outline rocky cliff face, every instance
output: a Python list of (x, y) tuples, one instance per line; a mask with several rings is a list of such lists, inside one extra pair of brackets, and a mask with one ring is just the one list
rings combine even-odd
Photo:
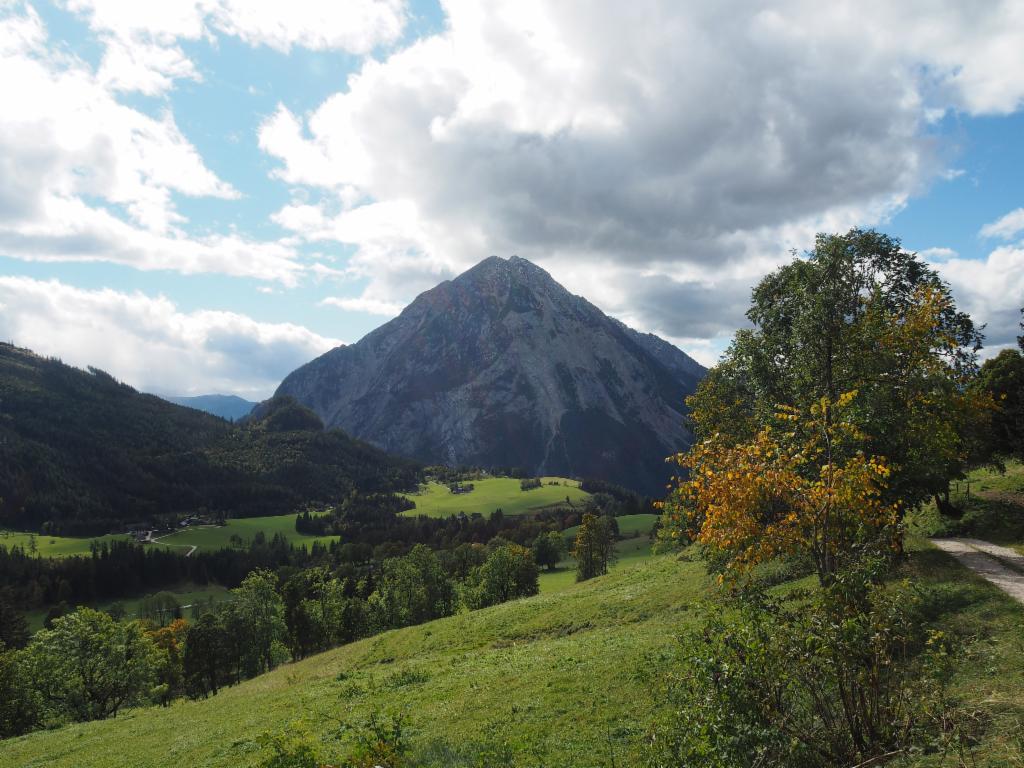
[(651, 493), (660, 493), (670, 473), (663, 458), (690, 445), (691, 437), (683, 422), (685, 396), (692, 392), (705, 370), (680, 350), (653, 335), (639, 334), (563, 288), (542, 269), (523, 259), (490, 257), (463, 274), (422, 294), (396, 318), (350, 346), (336, 348), (290, 374), (277, 390), (316, 410), (328, 426), (340, 428), (389, 451), (430, 463), (492, 467), (523, 467), (535, 473), (601, 478)]

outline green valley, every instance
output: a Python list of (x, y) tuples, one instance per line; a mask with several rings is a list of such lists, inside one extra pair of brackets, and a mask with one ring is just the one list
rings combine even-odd
[[(560, 591), (389, 632), (298, 662), (200, 701), (179, 700), (167, 708), (138, 709), (106, 721), (76, 724), (0, 742), (0, 763), (19, 767), (129, 768), (172, 763), (193, 766), (257, 766), (269, 755), (260, 745), (262, 735), (307, 731), (328, 749), (337, 748), (338, 723), (360, 724), (373, 713), (403, 714), (416, 765), (471, 766), (480, 754), (505, 754), (527, 766), (535, 754), (547, 765), (636, 765), (642, 761), (647, 734), (658, 710), (656, 668), (673, 657), (675, 635), (695, 623), (701, 604), (719, 590), (697, 560), (662, 555)], [(976, 766), (1008, 766), (1024, 711), (1024, 689), (1017, 685), (1024, 668), (1019, 652), (1024, 613), (1017, 604), (918, 540), (902, 574), (940, 591), (945, 600), (938, 619), (946, 630), (964, 637), (965, 655), (951, 689), (981, 709), (987, 723), (976, 752)], [(946, 764), (924, 755), (910, 764), (927, 766)], [(131, 744), (131, 751), (110, 750), (116, 743)], [(983, 637), (976, 630), (979, 622), (986, 624)]]

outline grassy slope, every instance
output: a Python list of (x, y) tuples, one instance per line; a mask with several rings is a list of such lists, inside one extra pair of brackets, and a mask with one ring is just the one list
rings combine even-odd
[[(159, 543), (169, 546), (184, 547), (196, 546), (202, 549), (217, 549), (231, 546), (231, 535), (238, 535), (247, 543), (258, 532), (262, 531), (268, 540), (278, 533), (283, 534), (292, 544), (311, 546), (316, 540), (325, 545), (339, 538), (335, 536), (314, 536), (298, 533), (295, 529), (296, 514), (230, 519), (223, 526), (198, 526), (187, 528), (159, 538)], [(99, 537), (55, 537), (36, 534), (36, 542), (39, 555), (45, 557), (60, 557), (83, 554), (89, 554), (91, 541), (128, 540), (128, 536), (116, 534)], [(0, 546), (22, 546), (27, 552), (31, 533), (0, 531)]]
[(237, 535), (247, 542), (262, 530), (268, 540), (278, 533), (297, 546), (305, 545), (308, 547), (318, 541), (325, 545), (340, 538), (335, 536), (315, 536), (298, 533), (295, 529), (296, 514), (287, 515), (247, 518), (229, 519), (224, 526), (195, 526), (160, 538), (158, 543), (171, 546), (196, 546), (203, 549), (217, 549), (231, 546), (231, 536)]
[(965, 511), (961, 520), (943, 519), (932, 504), (915, 515), (913, 522), (914, 529), (924, 535), (953, 536), (963, 535), (981, 538), (1003, 545), (1015, 547), (1024, 554), (1024, 466), (1019, 462), (1009, 462), (1004, 473), (988, 469), (979, 469), (970, 473), (967, 480), (956, 483), (950, 500)]
[[(432, 742), (475, 743), (497, 723), (517, 742), (542, 746), (546, 765), (587, 766), (609, 764), (609, 751), (614, 749), (616, 765), (637, 765), (645, 727), (655, 706), (644, 672), (673, 645), (672, 636), (695, 621), (689, 607), (714, 587), (700, 564), (661, 556), (559, 592), (388, 633), (287, 666), (203, 702), (177, 702), (168, 709), (135, 710), (109, 721), (81, 724), (0, 743), (0, 764), (14, 766), (249, 766), (260, 761), (254, 738), (302, 719), (314, 733), (331, 733), (337, 718), (357, 720), (377, 708), (407, 712), (415, 749), (422, 754)], [(930, 583), (942, 592), (940, 625), (968, 641), (953, 689), (992, 717), (976, 757), (980, 766), (1009, 765), (1024, 714), (1024, 612), (1018, 605), (919, 540), (912, 550), (908, 576)], [(931, 758), (920, 765), (942, 764)]]
[[(38, 555), (45, 557), (62, 557), (90, 553), (90, 545), (92, 541), (103, 541), (126, 540), (130, 537), (120, 534), (112, 534), (104, 536), (87, 538), (69, 537), (56, 537), (43, 534), (35, 534)], [(22, 532), (5, 531), (0, 531), (0, 546), (11, 548), (18, 546), (24, 548), (26, 552), (30, 552), (30, 540), (33, 534)]]
[[(621, 535), (627, 537), (616, 542), (616, 561), (609, 566), (611, 573), (622, 567), (635, 565), (652, 557), (652, 540), (647, 536), (659, 516), (652, 514), (638, 514), (617, 517)], [(560, 563), (556, 571), (542, 571), (539, 579), (540, 593), (547, 594), (564, 589), (575, 583), (575, 560), (569, 557)], [(579, 526), (575, 526), (565, 530), (567, 544), (571, 548)]]
[[(491, 478), (473, 481), (474, 491), (464, 494), (452, 494), (446, 485), (434, 482), (427, 484), (426, 489), (419, 493), (405, 495), (416, 503), (416, 509), (407, 511), (406, 515), (423, 515), (440, 518), (457, 515), (461, 512), (488, 515), (500, 507), (505, 515), (516, 515), (565, 502), (567, 496), (574, 504), (590, 496), (580, 489), (577, 482), (563, 478), (543, 478), (543, 487), (527, 491), (520, 490), (520, 480), (509, 478)], [(560, 483), (557, 485), (547, 485), (552, 481)]]

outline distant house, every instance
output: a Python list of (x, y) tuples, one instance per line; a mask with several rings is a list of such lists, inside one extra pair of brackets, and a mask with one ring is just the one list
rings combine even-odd
[(449, 491), (454, 494), (464, 494), (472, 492), (474, 489), (474, 485), (470, 483), (463, 484), (457, 482), (449, 484)]

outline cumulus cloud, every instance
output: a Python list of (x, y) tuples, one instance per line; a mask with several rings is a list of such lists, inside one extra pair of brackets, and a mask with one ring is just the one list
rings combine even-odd
[(976, 323), (985, 324), (987, 354), (992, 355), (1001, 348), (1013, 345), (1019, 332), (1020, 310), (1024, 303), (1024, 243), (1013, 246), (1007, 245), (995, 249), (983, 260), (975, 260), (955, 258), (935, 265), (941, 275), (951, 286), (959, 307), (969, 312)]
[[(746, 290), (759, 275), (813, 240), (813, 232), (881, 222), (929, 183), (948, 175), (939, 146), (925, 135), (929, 124), (950, 109), (971, 114), (1002, 114), (1018, 109), (1024, 98), (1024, 21), (1019, 4), (1006, 2), (980, 8), (959, 3), (815, 2), (796, 0), (765, 6), (648, 0), (626, 6), (620, 2), (448, 1), (446, 29), (380, 60), (368, 60), (346, 85), (309, 114), (297, 114), (282, 105), (260, 126), (260, 148), (280, 162), (274, 175), (292, 186), (321, 191), (321, 199), (283, 209), (276, 220), (311, 241), (332, 240), (356, 246), (350, 269), (368, 280), (362, 298), (379, 306), (407, 301), (429, 280), (447, 277), (490, 254), (517, 254), (541, 263), (575, 290), (643, 327), (680, 338), (725, 332), (741, 323)], [(708, 290), (725, 294), (724, 300), (708, 299)]]
[(256, 399), (270, 395), (283, 377), (302, 364), (340, 343), (297, 325), (285, 323), (265, 323), (237, 313), (216, 311), (181, 312), (167, 297), (103, 290), (82, 290), (55, 280), (42, 281), (21, 277), (0, 277), (0, 338), (78, 366), (94, 365), (142, 390), (168, 394), (233, 393)]
[(177, 210), (173, 195), (235, 199), (240, 192), (213, 173), (181, 131), (169, 110), (156, 118), (119, 103), (111, 89), (118, 85), (107, 80), (103, 64), (96, 73), (81, 61), (49, 50), (46, 30), (39, 16), (29, 7), (0, 19), (0, 101), (5, 105), (0, 120), (0, 254), (28, 260), (71, 261), (109, 261), (144, 269), (170, 269), (187, 273), (216, 272), (294, 284), (302, 270), (293, 247), (283, 243), (254, 241), (238, 234), (191, 236), (184, 230), (185, 219)]
[(66, 0), (64, 4), (71, 11), (83, 17), (106, 45), (102, 71), (109, 82), (124, 90), (137, 90), (151, 95), (171, 88), (175, 79), (199, 77), (178, 42), (213, 38), (219, 35), (234, 36), (251, 46), (266, 46), (285, 53), (297, 46), (312, 50), (340, 50), (360, 55), (369, 53), (379, 46), (394, 44), (402, 34), (406, 20), (405, 0), (339, 0), (332, 2), (317, 0), (292, 0), (286, 3), (269, 0), (163, 0), (157, 4), (132, 0)]
[(997, 220), (983, 226), (980, 231), (981, 236), (990, 238), (1011, 239), (1019, 234), (1024, 233), (1024, 208), (1018, 208), (1006, 214)]

